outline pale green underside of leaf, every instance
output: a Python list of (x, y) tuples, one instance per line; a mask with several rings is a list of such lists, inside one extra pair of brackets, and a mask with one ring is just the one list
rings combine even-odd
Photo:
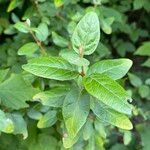
[(127, 93), (118, 83), (107, 76), (105, 75), (98, 74), (94, 74), (86, 77), (84, 77), (84, 84), (85, 88), (91, 95), (95, 97), (99, 100), (103, 102), (105, 104), (109, 106), (113, 109), (119, 112), (127, 114), (131, 114), (131, 107), (129, 103), (128, 105), (127, 99), (131, 99), (130, 98), (127, 94)]
[(123, 114), (120, 113), (112, 109), (103, 103), (101, 102), (97, 102), (93, 99), (92, 98), (92, 102), (93, 104), (92, 109), (94, 113), (99, 119), (105, 123), (105, 122), (113, 125), (122, 129), (131, 130), (133, 128), (132, 124), (128, 118), (128, 117)]
[(94, 73), (98, 73), (106, 75), (115, 80), (119, 79), (125, 76), (127, 72), (128, 72), (132, 65), (132, 61), (128, 59), (117, 59), (111, 60), (112, 59), (108, 60), (103, 60), (99, 62), (96, 63), (90, 67), (87, 73), (89, 75)]
[(74, 138), (82, 127), (86, 121), (87, 117), (89, 113), (90, 107), (89, 100), (89, 96), (87, 94), (83, 94), (83, 96), (80, 92), (79, 89), (75, 88), (73, 88), (68, 94), (65, 99), (64, 101), (62, 113), (63, 113), (63, 116), (68, 133), (70, 137)]
[(38, 57), (40, 58), (35, 58), (31, 60), (29, 60), (28, 64), (24, 65), (23, 64), (23, 69), (37, 76), (50, 79), (61, 80), (68, 80), (75, 79), (79, 74), (76, 67), (68, 62), (62, 58), (58, 57)]
[(100, 39), (100, 29), (99, 20), (97, 14), (94, 12), (89, 12), (82, 18), (75, 29), (72, 37), (72, 41), (73, 49), (78, 53), (80, 53), (79, 50), (79, 48), (83, 47), (82, 48), (84, 52), (84, 55), (89, 55), (93, 53), (97, 47), (98, 44)]
[(25, 82), (23, 78), (19, 75), (12, 75), (9, 79), (5, 81), (1, 84), (0, 85), (0, 98), (2, 102), (2, 104), (9, 108), (14, 109), (18, 109), (28, 107), (28, 104), (26, 104), (26, 101), (31, 100), (33, 96), (34, 95), (39, 91), (35, 89), (31, 86), (31, 85)]
[(33, 100), (38, 101), (36, 100), (40, 101), (43, 105), (45, 105), (53, 107), (61, 107), (63, 103), (65, 96), (67, 93), (69, 89), (70, 88), (64, 87), (60, 87), (62, 88), (54, 88), (50, 90), (42, 92), (41, 92), (37, 94), (33, 97)]

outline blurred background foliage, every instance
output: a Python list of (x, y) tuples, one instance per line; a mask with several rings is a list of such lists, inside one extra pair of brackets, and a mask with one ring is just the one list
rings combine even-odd
[[(149, 140), (150, 138), (150, 67), (150, 0), (0, 0), (0, 82), (2, 82), (8, 78), (10, 83), (26, 88), (29, 84), (25, 82), (29, 82), (36, 88), (30, 87), (29, 99), (37, 89), (38, 86), (41, 91), (49, 86), (53, 86), (63, 83), (53, 82), (43, 79), (38, 79), (31, 75), (24, 72), (20, 67), (28, 60), (25, 58), (30, 58), (39, 56), (40, 52), (36, 50), (40, 49), (43, 54), (45, 50), (50, 55), (56, 56), (61, 54), (60, 52), (64, 49), (68, 49), (71, 47), (70, 42), (70, 38), (75, 27), (78, 22), (86, 12), (93, 10), (98, 14), (100, 20), (101, 30), (101, 39), (97, 49), (92, 56), (87, 56), (91, 63), (93, 63), (98, 60), (109, 58), (119, 58), (123, 57), (131, 59), (133, 62), (133, 66), (125, 79), (121, 81), (133, 98), (132, 104), (135, 106), (133, 111), (132, 122), (135, 128), (131, 131), (120, 130), (111, 126), (107, 127), (103, 127), (99, 123), (95, 123), (96, 131), (92, 131), (92, 127), (87, 128), (86, 135), (87, 137), (90, 131), (96, 132), (97, 138), (96, 142), (98, 146), (94, 147), (92, 144), (92, 139), (88, 144), (86, 140), (80, 139), (70, 150), (99, 150), (103, 149), (110, 150), (149, 150), (150, 144)], [(24, 141), (21, 135), (5, 134), (11, 132), (11, 122), (5, 130), (3, 129), (0, 136), (0, 150), (47, 150), (64, 149), (61, 140), (60, 121), (62, 116), (58, 114), (59, 121), (55, 124), (56, 118), (41, 125), (39, 122), (42, 114), (46, 113), (48, 109), (46, 106), (42, 106), (38, 103), (30, 103), (30, 107), (22, 109), (21, 104), (16, 104), (19, 110), (17, 111), (9, 107), (10, 104), (6, 102), (6, 105), (1, 105), (0, 108), (4, 111), (0, 111), (5, 119), (13, 112), (12, 117), (20, 121), (20, 126), (24, 126), (23, 130), (18, 132), (19, 127), (16, 122), (16, 125), (14, 134), (22, 133), (25, 139), (27, 135), (26, 129), (28, 126), (28, 138)], [(22, 100), (22, 105), (26, 105), (24, 103), (28, 98), (24, 96)], [(21, 75), (24, 81), (16, 75), (17, 74)], [(39, 47), (33, 44), (33, 41), (37, 43)], [(0, 89), (2, 89), (4, 85), (0, 84)], [(32, 47), (32, 51), (28, 50)], [(6, 94), (9, 98), (9, 93)], [(38, 122), (38, 128), (37, 128), (37, 120)]]

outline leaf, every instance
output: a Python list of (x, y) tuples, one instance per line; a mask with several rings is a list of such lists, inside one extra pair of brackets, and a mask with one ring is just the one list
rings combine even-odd
[(101, 22), (102, 30), (107, 34), (111, 34), (112, 32), (111, 24), (113, 23), (114, 19), (114, 17), (108, 17), (110, 18), (102, 19), (101, 18)]
[(120, 113), (112, 109), (103, 103), (101, 102), (97, 102), (93, 99), (92, 99), (93, 101), (92, 110), (94, 113), (100, 120), (101, 121), (105, 123), (105, 122), (113, 125), (122, 129), (129, 130), (131, 130), (133, 128), (132, 124), (128, 118), (128, 117), (123, 114)]
[(139, 47), (135, 53), (135, 55), (146, 56), (150, 56), (150, 42), (144, 42), (142, 46)]
[(40, 128), (45, 128), (50, 127), (56, 123), (57, 119), (57, 116), (56, 118), (57, 111), (53, 110), (51, 110), (49, 111), (41, 117), (39, 121), (38, 122), (37, 127)]
[(37, 76), (50, 79), (61, 80), (69, 80), (74, 79), (79, 76), (78, 75), (79, 73), (77, 71), (76, 67), (68, 62), (62, 58), (58, 57), (38, 57), (40, 58), (36, 58), (29, 60), (28, 64), (24, 65), (23, 64), (23, 69)]
[(7, 12), (10, 12), (21, 4), (22, 4), (23, 1), (21, 0), (11, 0), (11, 3), (10, 1), (9, 5), (7, 9)]
[(141, 85), (138, 90), (141, 97), (144, 98), (148, 97), (150, 94), (150, 90), (149, 86), (145, 85)]
[(8, 118), (5, 113), (1, 110), (0, 111), (0, 131), (7, 133), (12, 133), (14, 130), (14, 125), (11, 119)]
[(36, 33), (36, 37), (37, 37), (39, 41), (45, 41), (47, 38), (49, 34), (49, 32), (48, 27), (46, 23), (40, 23), (38, 27), (39, 28), (34, 29), (34, 30)]
[(87, 121), (85, 125), (84, 124), (83, 133), (83, 139), (86, 140), (90, 139), (91, 135), (92, 136), (94, 128), (93, 130), (93, 122), (89, 119), (87, 119)]
[(150, 128), (149, 124), (145, 123), (141, 123), (137, 125), (136, 124), (136, 128), (140, 135), (141, 139), (141, 143), (143, 147), (141, 148), (144, 150), (149, 150), (150, 144), (149, 140), (150, 134)]
[(60, 88), (59, 86), (58, 88), (54, 88), (47, 91), (41, 92), (35, 95), (33, 98), (35, 101), (38, 100), (44, 105), (54, 107), (61, 107), (63, 104), (63, 102), (65, 98), (65, 96), (69, 90), (69, 88), (65, 87)]
[(141, 65), (145, 67), (150, 67), (150, 58), (149, 58)]
[(11, 120), (12, 120), (14, 125), (14, 129), (13, 134), (23, 134), (23, 138), (26, 139), (28, 136), (27, 125), (21, 114), (17, 113), (13, 113), (8, 115)]
[(100, 101), (101, 101), (105, 104), (109, 106), (113, 109), (119, 112), (127, 114), (131, 114), (131, 108), (130, 104), (128, 104), (127, 100), (130, 99), (131, 99), (127, 93), (118, 83), (107, 76), (105, 75), (97, 74), (93, 74), (87, 77), (85, 76), (83, 81), (85, 88), (91, 95), (95, 97)]
[(119, 79), (125, 76), (127, 72), (128, 72), (132, 65), (132, 61), (128, 59), (117, 59), (111, 60), (111, 59), (109, 60), (103, 60), (96, 63), (90, 67), (87, 73), (89, 75), (94, 74), (92, 73), (97, 73), (101, 74), (106, 75), (115, 80)]
[(69, 41), (64, 38), (56, 33), (57, 32), (52, 32), (52, 37), (54, 44), (60, 47), (68, 47), (69, 43)]
[(9, 108), (17, 110), (17, 109), (24, 108), (28, 107), (28, 104), (26, 104), (26, 101), (31, 100), (34, 94), (35, 95), (38, 91), (38, 90), (33, 88), (29, 83), (25, 82), (23, 78), (19, 75), (12, 75), (11, 77), (2, 83), (0, 85), (0, 96), (2, 103), (2, 105), (4, 105)]
[(54, 0), (55, 7), (57, 8), (61, 7), (64, 3), (63, 4), (63, 0)]
[(123, 139), (124, 145), (127, 145), (131, 142), (132, 138), (132, 133), (129, 131), (125, 131), (124, 134)]
[(39, 47), (36, 43), (32, 42), (28, 43), (27, 43), (21, 47), (18, 51), (18, 55), (23, 55), (30, 56), (39, 49)]
[(143, 0), (134, 0), (133, 5), (134, 9), (136, 10), (137, 9), (141, 9), (142, 8), (144, 3)]
[(74, 138), (85, 123), (88, 115), (89, 113), (90, 108), (89, 103), (89, 96), (85, 93), (82, 94), (77, 88), (73, 88), (67, 95), (64, 101), (63, 108), (62, 110), (63, 116), (68, 133), (71, 138)]
[(28, 110), (30, 111), (27, 112), (27, 114), (31, 119), (39, 120), (42, 116), (42, 113), (35, 109), (32, 108)]
[(128, 73), (129, 78), (130, 82), (133, 86), (138, 87), (142, 85), (142, 81), (137, 75), (130, 73)]
[(83, 58), (81, 58), (78, 54), (73, 51), (69, 50), (65, 49), (67, 50), (63, 50), (60, 52), (60, 56), (62, 57), (72, 64), (79, 66), (88, 66), (90, 63), (87, 59)]
[(77, 136), (73, 138), (69, 136), (69, 135), (65, 133), (63, 138), (62, 141), (63, 139), (63, 144), (64, 148), (68, 149), (69, 148), (70, 148), (78, 141), (79, 137), (80, 134), (77, 134)]
[(17, 22), (14, 26), (17, 30), (24, 33), (28, 33), (30, 30), (28, 26), (27, 26), (25, 22)]
[(82, 18), (75, 29), (72, 38), (72, 42), (73, 48), (79, 55), (82, 48), (82, 50), (84, 55), (89, 55), (93, 53), (97, 47), (100, 39), (100, 29), (99, 20), (97, 14), (94, 12), (89, 12)]
[(5, 79), (9, 71), (9, 69), (1, 69), (0, 72), (0, 83)]

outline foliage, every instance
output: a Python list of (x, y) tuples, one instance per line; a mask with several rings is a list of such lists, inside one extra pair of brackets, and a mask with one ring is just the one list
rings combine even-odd
[(74, 150), (96, 150), (139, 149), (148, 150), (150, 145), (148, 140), (150, 136), (149, 128), (150, 112), (150, 75), (150, 43), (149, 38), (150, 24), (149, 19), (150, 5), (149, 0), (110, 0), (50, 0), (0, 0), (0, 71), (0, 149), (5, 150), (63, 150), (67, 149)]

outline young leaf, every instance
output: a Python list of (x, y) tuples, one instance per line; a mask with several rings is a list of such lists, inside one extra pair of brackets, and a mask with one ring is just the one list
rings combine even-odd
[(62, 58), (58, 57), (38, 57), (40, 58), (36, 58), (29, 60), (28, 64), (24, 65), (23, 64), (23, 69), (37, 76), (50, 79), (61, 80), (69, 80), (74, 79), (79, 76), (77, 75), (79, 74), (75, 66), (71, 64)]
[(2, 83), (0, 85), (0, 97), (3, 105), (4, 105), (9, 108), (15, 109), (16, 110), (22, 108), (28, 107), (28, 103), (27, 105), (26, 103), (27, 100), (31, 100), (33, 96), (34, 95), (39, 91), (35, 89), (30, 85), (31, 84), (25, 82), (23, 78), (19, 75), (12, 75), (11, 77)]
[(83, 58), (80, 57), (76, 52), (69, 50), (63, 50), (60, 52), (60, 56), (62, 57), (72, 64), (79, 66), (88, 66), (90, 63), (87, 59)]
[(40, 48), (39, 47), (36, 43), (32, 42), (28, 43), (27, 43), (21, 47), (18, 51), (18, 55), (23, 55), (30, 56), (36, 51)]
[(42, 92), (39, 93), (34, 96), (33, 98), (35, 101), (38, 100), (44, 105), (54, 107), (61, 107), (63, 103), (65, 96), (67, 93), (69, 89), (70, 88), (63, 87), (61, 88), (54, 88), (50, 90)]
[(45, 128), (50, 127), (54, 124), (56, 123), (57, 119), (56, 114), (58, 113), (54, 110), (52, 110), (48, 111), (45, 115), (42, 116), (38, 122), (37, 127), (40, 128)]
[(101, 101), (105, 104), (109, 106), (115, 110), (119, 112), (127, 114), (131, 114), (131, 108), (130, 104), (128, 104), (127, 100), (130, 99), (127, 93), (118, 83), (107, 76), (106, 75), (96, 74), (92, 74), (92, 75), (85, 77), (84, 78), (84, 84), (85, 88), (91, 95), (95, 97), (100, 101)]
[(100, 29), (99, 20), (97, 14), (94, 12), (89, 12), (82, 18), (75, 29), (72, 37), (72, 41), (73, 49), (80, 55), (82, 50), (84, 55), (89, 55), (93, 53), (97, 47), (100, 39)]
[(128, 59), (117, 59), (111, 60), (111, 59), (109, 60), (103, 60), (96, 63), (90, 67), (87, 73), (89, 75), (94, 73), (98, 73), (106, 75), (115, 80), (119, 79), (125, 76), (127, 72), (128, 72), (132, 65), (132, 61)]
[(103, 103), (102, 102), (98, 102), (94, 101), (94, 99), (92, 99), (93, 101), (92, 108), (92, 110), (97, 117), (103, 122), (105, 123), (109, 123), (122, 129), (131, 130), (133, 128), (132, 124), (128, 118), (128, 117), (123, 114), (120, 113), (112, 109)]
[(82, 127), (86, 121), (87, 117), (89, 113), (90, 108), (89, 101), (89, 96), (86, 94), (82, 94), (77, 88), (73, 88), (67, 95), (64, 101), (62, 113), (63, 113), (63, 116), (68, 133), (70, 137), (74, 138)]

